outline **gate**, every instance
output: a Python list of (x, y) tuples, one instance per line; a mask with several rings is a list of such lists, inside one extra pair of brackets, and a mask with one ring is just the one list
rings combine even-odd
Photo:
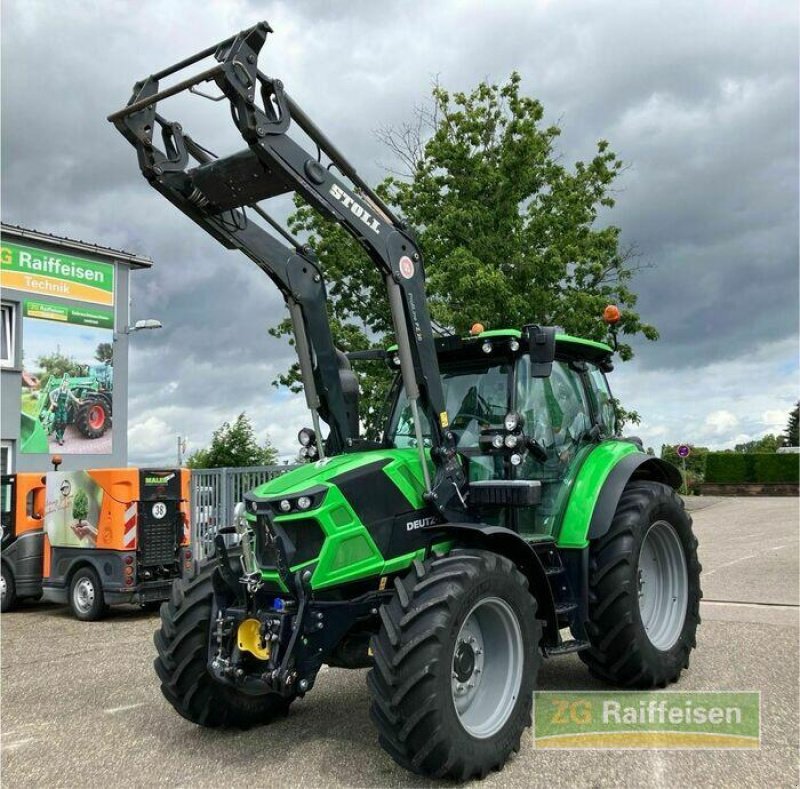
[[(191, 494), (190, 507), (192, 526), (192, 543), (196, 558), (201, 561), (212, 556), (215, 550), (214, 538), (220, 528), (232, 524), (233, 510), (237, 502), (242, 501), (245, 493), (266, 482), (297, 467), (296, 465), (276, 465), (270, 466), (235, 468), (191, 469)], [(231, 541), (235, 541), (235, 536), (231, 534)]]

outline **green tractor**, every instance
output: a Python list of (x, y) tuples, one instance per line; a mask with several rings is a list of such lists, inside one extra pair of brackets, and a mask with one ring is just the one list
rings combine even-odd
[[(380, 744), (397, 763), (421, 775), (467, 779), (501, 769), (531, 722), (532, 697), (542, 660), (576, 652), (593, 675), (615, 686), (648, 689), (673, 683), (688, 665), (699, 621), (700, 569), (691, 521), (676, 490), (682, 480), (674, 467), (644, 453), (640, 441), (617, 436), (614, 402), (606, 383), (614, 348), (537, 325), (435, 338), (425, 297), (423, 260), (413, 235), (287, 93), (283, 84), (258, 70), (258, 55), (271, 28), (262, 23), (136, 83), (127, 106), (108, 117), (136, 148), (141, 171), (152, 186), (227, 248), (242, 251), (280, 288), (289, 309), (312, 427), (298, 434), (308, 463), (251, 491), (237, 507), (233, 524), (216, 536), (216, 556), (191, 579), (175, 584), (155, 636), (155, 667), (164, 696), (182, 717), (205, 727), (247, 727), (279, 719), (296, 699), (310, 693), (322, 665), (370, 669), (367, 679)], [(358, 238), (385, 279), (397, 346), (345, 355), (332, 344), (322, 273), (312, 250), (293, 238), (258, 203), (292, 191)], [(155, 110), (158, 102), (211, 80), (228, 100), (246, 148), (221, 159)], [(397, 374), (383, 437), (377, 442), (360, 437), (355, 361), (388, 364)], [(216, 64), (159, 92), (159, 81), (208, 57)], [(314, 142), (314, 155), (287, 133), (294, 123)]]
[(68, 412), (68, 423), (73, 424), (84, 437), (94, 439), (103, 436), (112, 425), (113, 387), (113, 368), (110, 364), (86, 365), (79, 375), (71, 376), (65, 375), (61, 378), (51, 375), (39, 395), (38, 419), (48, 435), (53, 431), (54, 414), (53, 410), (59, 389), (66, 382), (69, 391), (75, 399), (69, 398), (67, 406)]

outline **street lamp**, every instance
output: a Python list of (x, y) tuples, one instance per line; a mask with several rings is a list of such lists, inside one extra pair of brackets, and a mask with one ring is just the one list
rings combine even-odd
[(141, 319), (131, 326), (126, 327), (121, 333), (128, 335), (143, 330), (162, 329), (162, 323), (157, 319)]

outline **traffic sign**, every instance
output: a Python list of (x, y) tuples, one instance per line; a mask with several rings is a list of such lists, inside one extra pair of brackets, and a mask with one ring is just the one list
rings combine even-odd
[(688, 445), (682, 444), (677, 447), (677, 455), (684, 459), (690, 455), (691, 450)]

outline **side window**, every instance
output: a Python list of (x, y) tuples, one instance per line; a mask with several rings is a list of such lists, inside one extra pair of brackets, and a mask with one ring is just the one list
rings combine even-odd
[(589, 372), (590, 390), (594, 401), (593, 405), (597, 414), (602, 431), (605, 436), (614, 436), (616, 428), (616, 417), (611, 394), (605, 376), (600, 369), (593, 365), (589, 365)]

